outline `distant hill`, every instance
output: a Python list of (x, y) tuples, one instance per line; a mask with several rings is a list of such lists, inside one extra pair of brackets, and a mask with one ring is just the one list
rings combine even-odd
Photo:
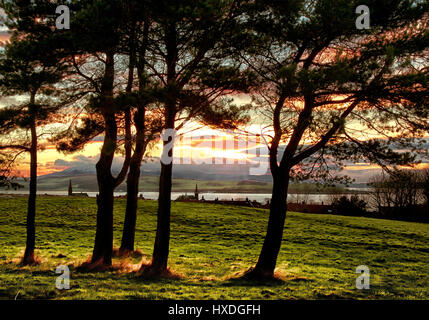
[[(211, 164), (174, 164), (173, 177), (173, 191), (180, 192), (193, 192), (197, 183), (200, 192), (214, 191), (218, 192), (251, 193), (271, 193), (272, 189), (272, 178), (268, 171), (265, 175), (256, 176), (249, 174), (250, 165), (232, 164), (213, 165)], [(95, 165), (90, 165), (80, 165), (75, 167), (71, 167), (61, 171), (45, 175), (39, 177), (38, 184), (38, 190), (43, 191), (50, 191), (54, 190), (63, 191), (67, 190), (70, 178), (73, 183), (73, 190), (77, 192), (97, 192), (98, 188), (96, 176)], [(140, 187), (143, 192), (158, 191), (158, 185), (160, 170), (160, 165), (158, 161), (144, 163), (141, 168), (142, 176), (140, 180)], [(364, 170), (344, 170), (342, 173), (350, 176), (357, 181), (351, 187), (358, 188), (362, 188), (367, 187), (366, 182), (370, 176), (374, 175), (378, 171), (362, 169)], [(297, 192), (320, 192), (310, 184), (292, 185), (289, 188)], [(126, 185), (124, 181), (115, 191), (121, 192), (126, 192)], [(117, 174), (120, 169), (119, 164), (115, 164), (112, 171)], [(21, 182), (27, 188), (28, 182)]]
[[(218, 181), (174, 178), (172, 189), (176, 192), (184, 192), (193, 193), (197, 184), (200, 192), (204, 192), (247, 193), (270, 193), (272, 188), (271, 183), (262, 183), (257, 181), (243, 180), (234, 181), (222, 180)], [(96, 173), (88, 174), (77, 172), (73, 175), (69, 172), (66, 174), (51, 174), (39, 177), (38, 186), (38, 191), (67, 191), (69, 182), (71, 179), (74, 192), (98, 192)], [(140, 191), (151, 192), (158, 191), (158, 185), (159, 177), (154, 175), (152, 176), (144, 175), (140, 177)], [(126, 184), (125, 181), (114, 191), (121, 192), (126, 192)], [(24, 185), (24, 190), (28, 189), (28, 182), (19, 182)]]
[[(272, 183), (252, 180), (217, 180), (219, 181), (173, 178), (172, 191), (174, 192), (193, 193), (197, 184), (199, 192), (238, 193), (271, 193), (272, 189)], [(67, 191), (71, 179), (74, 192), (98, 192), (96, 173), (88, 174), (77, 172), (74, 176), (69, 172), (62, 175), (58, 173), (41, 176), (38, 181), (38, 191)], [(342, 193), (346, 191), (342, 188), (338, 187), (328, 187), (321, 190), (316, 184), (308, 183), (299, 183), (301, 184), (292, 183), (289, 188), (289, 193), (303, 193), (307, 194), (314, 193)], [(159, 177), (144, 175), (140, 177), (140, 192), (157, 192)], [(126, 192), (126, 182), (125, 181), (114, 191), (121, 192)], [(25, 187), (21, 191), (28, 190), (28, 180), (19, 182)]]
[[(267, 182), (271, 182), (271, 176), (267, 171), (266, 175), (256, 176), (249, 174), (250, 165), (228, 164), (217, 165), (207, 164), (201, 164), (197, 165), (193, 164), (174, 164), (173, 177), (183, 179), (212, 180), (253, 180)], [(96, 174), (95, 165), (86, 166), (71, 167), (59, 172), (52, 173), (40, 177), (66, 177), (90, 174)], [(160, 172), (160, 166), (159, 162), (149, 162), (143, 164), (141, 167), (141, 171), (143, 175), (152, 176), (159, 176)], [(121, 169), (117, 166), (114, 166), (112, 171), (117, 174)]]

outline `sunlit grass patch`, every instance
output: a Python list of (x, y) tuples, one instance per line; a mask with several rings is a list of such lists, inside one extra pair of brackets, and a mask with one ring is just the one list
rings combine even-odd
[[(256, 261), (264, 238), (268, 216), (267, 210), (228, 206), (191, 203), (173, 203), (169, 267), (180, 277), (152, 279), (138, 276), (141, 263), (150, 264), (156, 227), (156, 211), (157, 205), (156, 201), (139, 200), (139, 207), (135, 246), (137, 251), (127, 257), (113, 256), (114, 269), (101, 272), (78, 272), (77, 267), (90, 257), (95, 236), (96, 208), (95, 198), (39, 197), (36, 219), (36, 254), (42, 260), (40, 265), (23, 267), (18, 264), (25, 246), (25, 227), (26, 199), (22, 197), (0, 199), (0, 298), (9, 299), (236, 299), (429, 299), (429, 225), (425, 224), (363, 218), (295, 213), (288, 213), (282, 248), (278, 259), (276, 273), (280, 281), (267, 283), (255, 283), (233, 279), (253, 265)], [(125, 206), (125, 199), (116, 199), (115, 203), (114, 222), (114, 248), (120, 247)], [(54, 284), (58, 275), (54, 272), (59, 265), (68, 265), (71, 273), (70, 290), (57, 290)], [(356, 268), (359, 264), (370, 267), (371, 286), (369, 290), (356, 290)]]

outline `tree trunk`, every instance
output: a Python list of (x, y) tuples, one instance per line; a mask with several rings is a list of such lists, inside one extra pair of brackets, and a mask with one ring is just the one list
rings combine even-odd
[(282, 174), (278, 174), (272, 179), (274, 180), (270, 205), (269, 221), (266, 235), (258, 261), (255, 267), (251, 269), (245, 274), (245, 278), (252, 279), (262, 279), (273, 278), (276, 264), (282, 241), (287, 208), (287, 192), (289, 181), (289, 172), (286, 176)]
[(97, 178), (99, 190), (99, 194), (97, 197), (97, 203), (98, 207), (97, 212), (97, 224), (95, 242), (91, 263), (95, 263), (107, 266), (111, 266), (111, 262), (113, 247), (113, 209), (115, 182), (111, 172), (111, 167), (113, 159), (116, 142), (116, 125), (114, 113), (105, 114), (105, 126), (106, 126), (104, 142), (100, 156), (100, 158), (96, 165)]
[[(171, 201), (172, 175), (173, 161), (169, 164), (165, 164), (161, 162), (161, 171), (159, 183), (159, 191), (157, 221), (157, 229), (151, 266), (148, 270), (148, 273), (155, 276), (160, 275), (167, 271), (168, 258), (169, 252), (170, 228)], [(167, 91), (164, 112), (165, 120), (164, 129), (175, 129), (175, 124), (176, 114), (177, 92), (183, 88), (177, 88), (176, 70), (178, 54), (177, 31), (175, 21), (166, 26), (165, 42), (167, 54), (166, 53), (167, 75)], [(169, 156), (173, 159), (173, 147), (169, 152)], [(169, 141), (163, 141), (164, 151)]]
[(120, 253), (125, 255), (129, 252), (134, 251), (134, 247), (135, 231), (137, 216), (138, 195), (138, 191), (140, 172), (140, 164), (137, 164), (133, 157), (132, 162), (131, 160), (130, 168), (127, 179), (127, 198), (125, 216), (123, 232), (121, 244), (120, 249)]
[[(126, 255), (130, 252), (134, 251), (135, 229), (136, 225), (140, 171), (141, 162), (144, 154), (145, 140), (144, 122), (145, 120), (145, 110), (144, 107), (138, 109), (134, 118), (136, 129), (136, 145), (135, 150), (131, 158), (127, 180), (127, 198), (124, 225), (121, 246), (119, 252), (122, 255)], [(130, 55), (128, 81), (126, 91), (129, 95), (132, 91), (132, 90), (136, 60), (136, 53), (134, 33), (134, 24), (129, 37)], [(128, 126), (131, 125), (129, 120)], [(139, 72), (139, 78), (141, 76)]]
[[(154, 275), (160, 275), (166, 271), (167, 271), (167, 267), (169, 251), (170, 229), (171, 200), (172, 176), (173, 160), (170, 164), (165, 164), (161, 162), (161, 171), (159, 183), (159, 193), (157, 219), (157, 230), (153, 254), (152, 263), (150, 269), (150, 273)], [(173, 106), (166, 107), (166, 128), (174, 128), (174, 123), (175, 115)], [(173, 149), (171, 149), (169, 155), (173, 159)], [(164, 141), (164, 148), (169, 141)]]
[(168, 165), (161, 164), (161, 170), (159, 186), (158, 211), (157, 220), (157, 230), (153, 254), (151, 269), (153, 274), (160, 274), (166, 271), (167, 267), (169, 251), (170, 227), (171, 201), (172, 175), (172, 163)]
[(134, 251), (135, 230), (136, 226), (138, 201), (140, 170), (141, 163), (144, 155), (146, 142), (145, 141), (145, 131), (144, 127), (145, 117), (145, 109), (143, 109), (138, 111), (135, 117), (135, 121), (137, 130), (136, 137), (136, 147), (130, 163), (130, 167), (127, 179), (127, 199), (124, 226), (120, 250), (121, 255)]
[(28, 200), (27, 221), (27, 233), (26, 246), (24, 256), (22, 262), (25, 265), (30, 265), (36, 262), (34, 257), (35, 243), (35, 224), (36, 204), (37, 182), (37, 136), (35, 119), (33, 118), (31, 126), (31, 136), (30, 159), (30, 173), (29, 196)]
[(111, 261), (113, 246), (113, 203), (114, 199), (113, 194), (113, 184), (113, 180), (108, 178), (104, 179), (99, 177), (108, 174), (105, 167), (97, 163), (97, 175), (99, 182), (102, 181), (102, 187), (99, 183), (99, 194), (97, 197), (97, 203), (98, 207), (97, 214), (97, 224), (95, 242), (91, 262), (107, 266), (111, 266)]
[(113, 240), (113, 214), (114, 190), (117, 182), (112, 174), (111, 169), (117, 142), (117, 128), (113, 96), (114, 68), (114, 52), (106, 52), (106, 67), (102, 84), (102, 92), (103, 104), (100, 108), (104, 119), (105, 133), (104, 140), (99, 160), (96, 165), (97, 180), (99, 189), (99, 194), (97, 198), (97, 223), (95, 241), (91, 263), (99, 265), (110, 266), (112, 262)]

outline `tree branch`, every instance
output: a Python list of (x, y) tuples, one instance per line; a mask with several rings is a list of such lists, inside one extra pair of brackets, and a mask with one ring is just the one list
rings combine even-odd
[(297, 155), (292, 158), (292, 166), (297, 164), (306, 158), (312, 155), (318, 151), (326, 145), (336, 132), (337, 132), (341, 125), (343, 120), (348, 116), (359, 103), (361, 100), (357, 99), (342, 113), (339, 120), (335, 122), (328, 132), (324, 135), (322, 137), (316, 144), (309, 148), (301, 152)]

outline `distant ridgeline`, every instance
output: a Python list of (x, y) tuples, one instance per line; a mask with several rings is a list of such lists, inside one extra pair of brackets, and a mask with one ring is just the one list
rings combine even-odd
[(72, 182), (70, 178), (69, 183), (68, 192), (68, 196), (75, 196), (86, 197), (90, 196), (86, 193), (81, 193), (83, 192), (77, 193), (73, 193), (72, 186)]

